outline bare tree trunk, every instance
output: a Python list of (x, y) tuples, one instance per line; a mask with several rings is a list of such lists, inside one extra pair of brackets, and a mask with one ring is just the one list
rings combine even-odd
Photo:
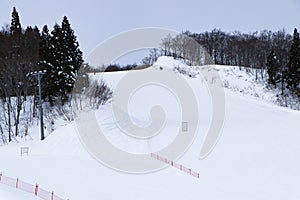
[(8, 132), (9, 142), (13, 141), (12, 140), (11, 135), (12, 134), (11, 127), (11, 98), (9, 95), (7, 105), (8, 120)]
[(19, 126), (20, 118), (20, 114), (22, 107), (22, 103), (21, 96), (18, 96), (17, 99), (17, 112), (15, 122), (15, 136), (18, 136), (19, 134)]

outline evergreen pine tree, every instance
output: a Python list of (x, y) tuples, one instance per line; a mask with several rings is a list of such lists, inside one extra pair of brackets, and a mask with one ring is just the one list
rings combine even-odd
[(24, 53), (25, 58), (29, 59), (34, 60), (34, 65), (38, 64), (39, 55), (40, 41), (40, 32), (36, 25), (33, 29), (30, 25), (29, 27), (27, 27), (24, 33), (24, 37), (22, 39), (22, 44), (23, 42), (25, 52)]
[(11, 25), (10, 30), (13, 35), (17, 33), (17, 34), (21, 34), (22, 30), (20, 21), (18, 12), (17, 11), (15, 7), (13, 7), (12, 17), (11, 21)]
[(268, 83), (275, 86), (276, 88), (276, 85), (280, 77), (279, 76), (279, 61), (274, 51), (275, 50), (272, 50), (267, 58), (267, 64), (266, 62), (268, 77), (269, 75), (268, 82)]
[(64, 77), (60, 75), (64, 72), (62, 70), (62, 66), (63, 60), (64, 58), (62, 49), (64, 48), (63, 45), (61, 27), (57, 24), (55, 24), (51, 33), (51, 37), (49, 41), (50, 42), (49, 47), (49, 52), (47, 56), (46, 54), (48, 60), (47, 65), (47, 89), (46, 89), (49, 99), (50, 102), (53, 106), (53, 97), (58, 96), (60, 96), (63, 90), (62, 89), (62, 85), (61, 83)]
[(65, 88), (64, 88), (67, 92), (71, 92), (72, 89), (75, 82), (77, 73), (83, 62), (82, 53), (80, 49), (79, 50), (79, 45), (73, 30), (72, 29), (70, 24), (66, 16), (64, 16), (61, 27), (62, 31), (62, 37), (64, 45), (64, 61), (63, 65), (64, 79), (64, 83)]
[(51, 52), (50, 48), (51, 42), (51, 36), (47, 25), (44, 25), (42, 30), (40, 39), (39, 58), (40, 58), (39, 63), (39, 68), (42, 70), (46, 70), (47, 74), (43, 76), (42, 86), (43, 94), (43, 98), (49, 97), (49, 101), (53, 106), (51, 95), (53, 95), (51, 91), (51, 90), (53, 87), (52, 80), (51, 82), (50, 75), (50, 70), (52, 65), (51, 62)]
[(299, 91), (300, 77), (300, 51), (299, 42), (300, 42), (299, 38), (299, 34), (296, 28), (295, 27), (294, 32), (293, 39), (290, 51), (287, 75), (287, 82), (288, 86), (293, 92), (297, 92), (298, 89)]
[(42, 68), (47, 67), (49, 64), (50, 66), (50, 41), (51, 37), (49, 33), (49, 29), (48, 29), (47, 25), (45, 25), (42, 30), (40, 43), (40, 47), (39, 51), (40, 63), (38, 64), (42, 65)]
[(13, 7), (11, 22), (10, 30), (11, 38), (11, 47), (10, 45), (11, 50), (10, 50), (12, 57), (16, 58), (20, 56), (20, 51), (22, 32), (21, 24), (20, 22), (19, 15), (15, 7)]
[(82, 53), (80, 49), (79, 50), (79, 45), (67, 17), (64, 17), (62, 23), (61, 27), (57, 24), (55, 24), (54, 29), (51, 33), (50, 43), (49, 48), (49, 63), (47, 71), (48, 83), (47, 90), (50, 103), (53, 96), (60, 97), (63, 103), (68, 100), (68, 95), (72, 90), (76, 79), (77, 73), (83, 62)]

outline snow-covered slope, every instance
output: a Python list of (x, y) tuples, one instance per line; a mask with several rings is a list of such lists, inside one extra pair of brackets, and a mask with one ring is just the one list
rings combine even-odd
[(248, 73), (246, 68), (242, 67), (234, 66), (219, 65), (197, 66), (189, 66), (180, 60), (175, 60), (169, 57), (160, 57), (154, 65), (154, 67), (158, 69), (162, 67), (170, 70), (171, 71), (180, 72), (184, 74), (189, 75), (193, 77), (201, 75), (210, 70), (213, 70), (217, 71), (223, 82), (224, 87), (228, 90), (233, 92), (238, 95), (250, 97), (255, 97), (263, 101), (272, 103), (276, 103), (276, 102), (278, 91), (274, 90), (273, 91), (268, 88), (263, 80), (262, 80), (260, 72), (257, 72), (260, 74), (255, 74), (255, 70), (248, 70)]
[(26, 193), (2, 184), (0, 184), (0, 199), (3, 200), (37, 200), (40, 199), (31, 194)]
[[(78, 136), (75, 122), (58, 129), (43, 142), (33, 141), (26, 143), (9, 145), (0, 147), (0, 169), (6, 176), (17, 177), (32, 184), (38, 182), (40, 186), (70, 200), (95, 199), (141, 199), (146, 200), (161, 199), (188, 200), (207, 199), (254, 199), (258, 200), (273, 199), (300, 199), (300, 173), (300, 133), (300, 113), (283, 108), (254, 97), (245, 96), (240, 92), (242, 88), (254, 87), (257, 92), (266, 93), (259, 85), (255, 85), (251, 78), (244, 73), (242, 77), (235, 77), (235, 73), (241, 73), (235, 67), (219, 66), (205, 66), (203, 67), (195, 67), (189, 72), (195, 74), (195, 78), (185, 76), (185, 80), (189, 83), (196, 95), (200, 110), (199, 133), (192, 146), (177, 162), (185, 165), (201, 173), (201, 178), (197, 179), (171, 167), (152, 173), (136, 175), (119, 172), (106, 167), (92, 158), (82, 145)], [(204, 137), (211, 120), (211, 99), (203, 78), (199, 73), (200, 68), (207, 70), (217, 70), (222, 78), (228, 81), (228, 87), (239, 88), (230, 90), (225, 89), (226, 99), (226, 117), (221, 138), (211, 154), (203, 160), (199, 160), (199, 154)], [(172, 140), (172, 127), (176, 126), (178, 110), (170, 108), (178, 106), (178, 102), (170, 95), (164, 94), (160, 91), (161, 96), (156, 94), (158, 87), (149, 87), (139, 93), (131, 100), (135, 106), (131, 107), (131, 115), (137, 123), (144, 124), (149, 122), (148, 112), (152, 105), (159, 103), (166, 108), (166, 113), (171, 115), (166, 126), (165, 136), (154, 142), (150, 143), (151, 148), (159, 148)], [(100, 124), (104, 126), (108, 138), (114, 145), (131, 152), (149, 151), (149, 143), (145, 144), (126, 137), (122, 137), (115, 124), (112, 112), (111, 103), (100, 108), (95, 114)], [(190, 69), (179, 61), (163, 57), (154, 66), (158, 71), (161, 66), (166, 70), (180, 69), (186, 71)], [(127, 72), (114, 72), (93, 76), (98, 79), (99, 75), (114, 88), (121, 79), (125, 76)], [(29, 146), (30, 151), (28, 156), (19, 156), (20, 146)], [(137, 77), (141, 71), (135, 71)]]

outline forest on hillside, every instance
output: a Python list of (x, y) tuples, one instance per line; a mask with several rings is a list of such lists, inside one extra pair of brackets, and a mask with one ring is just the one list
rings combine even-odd
[[(35, 75), (40, 74), (41, 78), (41, 86), (43, 107), (40, 108), (44, 110), (45, 126), (44, 128), (51, 132), (53, 128), (57, 115), (62, 115), (67, 121), (72, 119), (71, 103), (73, 97), (72, 92), (81, 93), (83, 89), (87, 87), (89, 83), (85, 70), (85, 66), (79, 44), (68, 18), (64, 16), (60, 25), (56, 23), (51, 31), (49, 29), (47, 25), (43, 26), (42, 31), (39, 30), (37, 26), (23, 28), (21, 24), (19, 14), (14, 6), (12, 13), (10, 25), (4, 25), (0, 33), (0, 129), (1, 143), (6, 143), (11, 141), (17, 137), (24, 137), (28, 135), (28, 129), (38, 118), (40, 114), (38, 111), (39, 106), (38, 95), (38, 82)], [(102, 85), (94, 85), (94, 94), (99, 92), (101, 87), (104, 87), (104, 91), (110, 92), (103, 83)], [(76, 84), (76, 90), (72, 90), (75, 88), (75, 81), (79, 79), (80, 84)]]
[(192, 65), (214, 64), (246, 67), (248, 72), (253, 74), (256, 78), (256, 80), (260, 79), (265, 80), (267, 86), (271, 89), (280, 89), (278, 94), (288, 105), (288, 101), (299, 101), (300, 97), (300, 58), (299, 31), (295, 28), (293, 34), (289, 34), (283, 29), (275, 32), (264, 30), (260, 32), (256, 31), (252, 33), (243, 33), (236, 31), (230, 33), (226, 33), (216, 28), (210, 32), (198, 33), (192, 33), (189, 31), (184, 32), (173, 37), (169, 35), (165, 38), (163, 38), (161, 43), (160, 48), (150, 50), (150, 54), (142, 60), (144, 64), (153, 64), (159, 56), (172, 56), (177, 59), (183, 59), (187, 64)]

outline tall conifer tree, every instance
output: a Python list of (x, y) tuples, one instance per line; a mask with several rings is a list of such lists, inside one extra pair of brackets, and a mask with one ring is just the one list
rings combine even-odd
[(287, 76), (287, 82), (288, 86), (293, 92), (297, 92), (298, 89), (299, 91), (300, 77), (300, 48), (299, 44), (300, 42), (299, 38), (299, 34), (296, 28), (294, 30), (293, 39), (290, 51)]
[(64, 17), (61, 26), (57, 24), (54, 25), (54, 29), (51, 33), (51, 37), (49, 41), (49, 57), (47, 58), (48, 62), (47, 76), (48, 80), (47, 92), (51, 103), (53, 96), (60, 97), (63, 103), (68, 100), (68, 95), (72, 90), (76, 79), (77, 73), (83, 62), (82, 53), (80, 49), (79, 50), (79, 45), (73, 30), (67, 18), (68, 17)]
[(21, 25), (18, 12), (17, 11), (15, 7), (13, 7), (12, 15), (11, 24), (10, 30), (12, 34), (20, 33), (19, 34), (23, 31), (22, 30)]

